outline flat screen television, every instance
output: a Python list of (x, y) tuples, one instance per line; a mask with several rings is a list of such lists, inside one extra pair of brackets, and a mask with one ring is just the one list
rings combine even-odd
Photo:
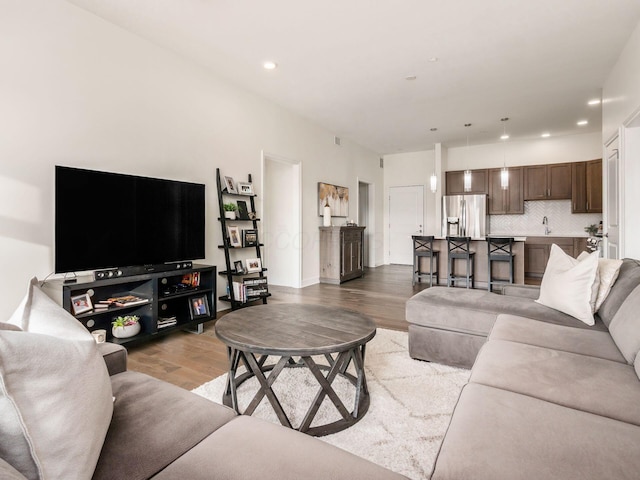
[(159, 264), (171, 262), (201, 259), (205, 257), (205, 185), (192, 183), (97, 171), (61, 166), (55, 166), (55, 272), (60, 273), (108, 268)]

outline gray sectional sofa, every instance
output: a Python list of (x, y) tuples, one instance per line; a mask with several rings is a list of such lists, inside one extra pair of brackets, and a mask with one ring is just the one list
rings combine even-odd
[(251, 417), (238, 415), (232, 410), (183, 389), (126, 368), (126, 351), (122, 347), (108, 343), (97, 345), (87, 330), (41, 291), (33, 282), (21, 306), (8, 323), (0, 323), (0, 478), (14, 480), (34, 479), (61, 480), (214, 479), (224, 480), (256, 478), (278, 480), (384, 479), (399, 480), (404, 477), (317, 439), (287, 428)]
[(410, 353), (415, 358), (465, 366), (473, 365), (469, 383), (463, 388), (437, 458), (432, 475), (433, 480), (482, 479), (640, 479), (640, 274), (640, 261), (624, 259), (616, 282), (596, 315), (596, 326), (589, 327), (573, 318), (534, 302), (537, 292), (535, 288), (513, 286), (505, 289), (504, 295), (458, 289), (432, 288), (418, 294), (408, 301), (406, 311), (409, 328)]

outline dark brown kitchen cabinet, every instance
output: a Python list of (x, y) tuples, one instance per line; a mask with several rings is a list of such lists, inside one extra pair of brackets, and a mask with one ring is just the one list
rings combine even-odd
[(539, 200), (572, 199), (572, 189), (571, 174), (572, 172), (571, 163), (564, 163), (562, 164), (555, 164), (528, 166), (524, 167), (524, 200)]
[(523, 167), (512, 167), (508, 169), (509, 175), (509, 181), (507, 190), (503, 190), (501, 186), (501, 169), (490, 169), (488, 172), (488, 212), (490, 215), (501, 214), (524, 214), (523, 175)]
[(586, 237), (563, 237), (542, 236), (538, 237), (527, 237), (525, 243), (525, 278), (542, 278), (550, 255), (551, 245), (555, 243), (566, 253), (575, 258), (583, 251), (587, 251), (587, 246)]
[(583, 162), (577, 162), (572, 164), (572, 213), (602, 213), (602, 159)]
[(471, 191), (464, 191), (464, 171), (449, 171), (445, 172), (445, 180), (446, 186), (445, 190), (447, 195), (466, 194), (488, 194), (488, 169), (478, 169), (470, 171), (472, 172)]

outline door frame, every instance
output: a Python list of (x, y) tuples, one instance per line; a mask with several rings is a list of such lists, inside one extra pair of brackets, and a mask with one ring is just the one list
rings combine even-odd
[(358, 214), (356, 222), (359, 226), (362, 220), (359, 218), (360, 212), (360, 184), (366, 184), (368, 189), (367, 202), (367, 212), (366, 227), (363, 237), (367, 245), (368, 258), (367, 259), (367, 267), (376, 267), (376, 253), (374, 240), (376, 231), (375, 218), (375, 183), (360, 177), (357, 177), (358, 192), (357, 199), (357, 210)]
[[(293, 257), (293, 261), (295, 270), (292, 288), (302, 288), (302, 243), (303, 239), (302, 228), (302, 162), (262, 150), (261, 153), (261, 191), (266, 193), (266, 165), (267, 161), (272, 161), (286, 165), (291, 167), (294, 180), (290, 193), (294, 199), (294, 203), (286, 207), (292, 211), (292, 217), (294, 220), (294, 225), (292, 225), (292, 232), (295, 232), (295, 236), (292, 240), (298, 244), (291, 247), (297, 252)], [(263, 232), (269, 229), (268, 220), (267, 209), (276, 208), (277, 201), (272, 201), (264, 196), (260, 208), (260, 218), (264, 220), (263, 225)], [(268, 261), (269, 257), (269, 250), (274, 248), (266, 243), (263, 257)]]

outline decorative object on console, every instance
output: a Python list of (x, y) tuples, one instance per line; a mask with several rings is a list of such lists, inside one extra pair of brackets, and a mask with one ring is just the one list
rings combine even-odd
[(225, 203), (223, 206), (224, 210), (224, 214), (225, 218), (233, 220), (236, 218), (236, 211), (238, 208), (236, 204), (232, 203)]
[(208, 303), (206, 295), (200, 295), (202, 296), (192, 297), (189, 299), (190, 309), (190, 313), (193, 320), (200, 317), (206, 317), (210, 316), (210, 312)]
[(252, 258), (250, 259), (246, 259), (245, 261), (247, 273), (254, 273), (261, 272), (262, 270), (261, 258)]
[(325, 201), (325, 205), (323, 211), (323, 226), (327, 227), (331, 226), (331, 208), (326, 200)]
[(331, 209), (331, 215), (334, 217), (347, 217), (349, 212), (349, 188), (318, 182), (319, 216), (324, 216), (324, 209), (327, 204)]
[(224, 178), (224, 182), (226, 189), (227, 193), (233, 194), (237, 194), (238, 192), (236, 189), (235, 183), (232, 177), (226, 176)]
[(88, 293), (76, 296), (71, 298), (71, 303), (74, 315), (78, 315), (93, 310), (93, 306), (90, 297)]
[(244, 195), (252, 195), (254, 194), (252, 184), (247, 182), (238, 182), (237, 184), (238, 192), (239, 194)]
[(141, 332), (141, 326), (139, 322), (140, 317), (136, 315), (117, 316), (112, 322), (112, 333), (115, 338), (131, 338)]

